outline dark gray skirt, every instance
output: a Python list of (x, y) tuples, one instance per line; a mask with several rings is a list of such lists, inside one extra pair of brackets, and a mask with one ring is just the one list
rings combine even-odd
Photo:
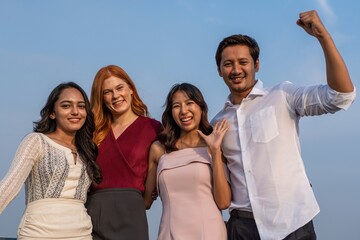
[(108, 189), (100, 190), (90, 193), (86, 203), (86, 207), (91, 218), (92, 219), (93, 229), (92, 235), (94, 240), (140, 240), (149, 240), (148, 231), (148, 226), (144, 201), (141, 193), (138, 189), (124, 188), (120, 188), (118, 189)]

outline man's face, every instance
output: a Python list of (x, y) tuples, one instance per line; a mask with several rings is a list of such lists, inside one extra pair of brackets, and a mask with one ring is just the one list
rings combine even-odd
[(244, 45), (233, 45), (225, 48), (221, 55), (221, 60), (220, 65), (218, 69), (219, 74), (223, 79), (230, 91), (233, 98), (245, 98), (250, 92), (256, 81), (255, 78), (255, 74), (259, 69), (259, 60), (254, 61), (250, 54), (249, 48)]

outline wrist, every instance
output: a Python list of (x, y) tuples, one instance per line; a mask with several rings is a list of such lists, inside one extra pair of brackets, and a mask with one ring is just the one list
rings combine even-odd
[(221, 148), (210, 148), (209, 151), (210, 149), (210, 153), (212, 157), (213, 158), (220, 157), (221, 160), (222, 152)]

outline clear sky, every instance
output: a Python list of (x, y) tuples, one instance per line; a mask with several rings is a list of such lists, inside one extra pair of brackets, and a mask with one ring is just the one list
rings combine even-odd
[[(89, 93), (93, 78), (100, 67), (113, 63), (124, 68), (136, 83), (140, 95), (149, 108), (153, 117), (159, 120), (167, 92), (174, 83), (191, 82), (201, 89), (208, 103), (210, 119), (223, 105), (229, 91), (217, 73), (214, 57), (217, 44), (226, 36), (237, 33), (243, 33), (254, 37), (260, 45), (260, 70), (257, 76), (268, 86), (287, 80), (299, 85), (326, 83), (324, 59), (319, 43), (296, 25), (299, 12), (316, 9), (334, 39), (347, 65), (354, 83), (358, 84), (360, 75), (360, 32), (358, 26), (360, 22), (360, 2), (356, 0), (339, 1), (331, 0), (258, 0), (250, 1), (180, 0), (136, 1), (96, 0), (28, 1), (2, 0), (0, 6), (0, 179), (5, 176), (19, 143), (24, 136), (32, 131), (32, 122), (39, 119), (39, 112), (51, 90), (62, 81), (76, 81)], [(358, 239), (360, 216), (360, 139), (360, 107), (357, 99), (350, 109), (333, 115), (304, 118), (300, 123), (302, 153), (309, 178), (312, 183), (321, 211), (314, 221), (319, 239)], [(0, 236), (16, 236), (17, 227), (24, 210), (24, 189), (0, 216)], [(156, 239), (161, 210), (161, 203), (159, 198), (148, 213), (151, 239)], [(225, 210), (224, 219), (229, 216)]]

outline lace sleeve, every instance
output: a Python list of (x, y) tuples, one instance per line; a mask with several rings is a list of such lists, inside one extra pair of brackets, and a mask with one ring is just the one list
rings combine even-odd
[(0, 214), (4, 210), (7, 205), (15, 198), (20, 191), (26, 179), (31, 171), (34, 164), (37, 160), (39, 160), (42, 153), (41, 140), (41, 136), (37, 133), (32, 133), (27, 135), (20, 144), (17, 150), (14, 158), (10, 168), (5, 177), (0, 182)]

